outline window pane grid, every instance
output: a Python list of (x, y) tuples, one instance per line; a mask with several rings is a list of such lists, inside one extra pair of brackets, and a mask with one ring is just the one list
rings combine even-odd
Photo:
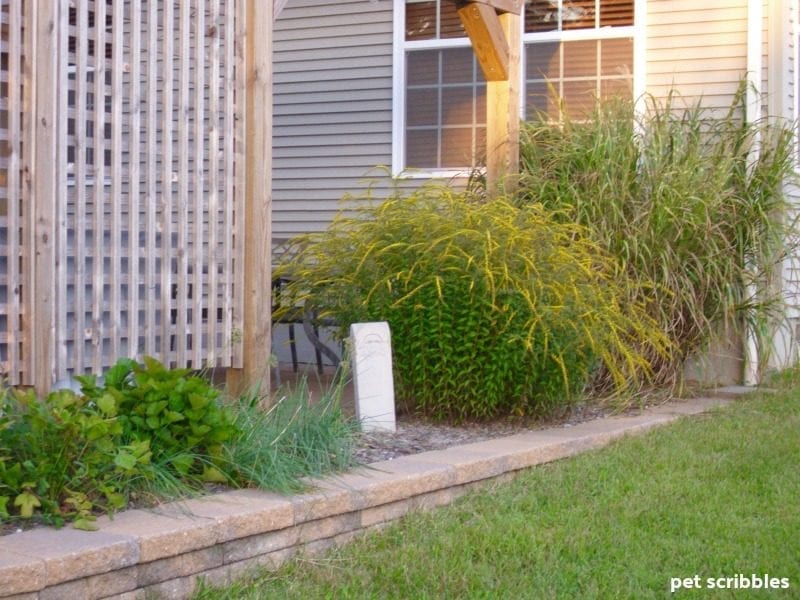
[[(449, 0), (405, 0), (406, 101), (404, 131), (404, 169), (464, 169), (474, 165), (485, 154), (486, 86), (457, 14), (455, 3)], [(555, 118), (560, 111), (556, 99), (561, 99), (567, 111), (578, 117), (592, 106), (595, 98), (616, 95), (631, 97), (633, 90), (633, 44), (634, 0), (526, 0), (524, 17), (525, 114), (530, 119), (540, 110)], [(467, 54), (471, 58), (467, 63), (463, 59)]]
[(467, 37), (458, 15), (456, 3), (449, 0), (410, 0), (406, 2), (405, 37), (406, 41), (461, 38)]
[(477, 154), (476, 149), (482, 138), (480, 133), (485, 127), (485, 84), (470, 47), (450, 50), (423, 50), (407, 52), (407, 65), (426, 65), (428, 71), (423, 75), (414, 75), (409, 71), (407, 87), (406, 118), (406, 131), (407, 167), (429, 169), (460, 168), (474, 163)]
[(532, 119), (541, 111), (556, 119), (560, 110), (556, 99), (561, 98), (566, 110), (574, 116), (579, 116), (591, 108), (594, 98), (615, 95), (625, 95), (629, 97), (632, 93), (633, 38), (620, 38), (559, 42), (527, 43), (525, 47), (526, 71), (526, 118)]
[(524, 27), (526, 33), (555, 32), (627, 26), (632, 26), (634, 22), (634, 0), (526, 0), (525, 7)]

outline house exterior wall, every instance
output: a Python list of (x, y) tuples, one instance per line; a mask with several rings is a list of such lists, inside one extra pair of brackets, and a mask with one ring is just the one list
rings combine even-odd
[(364, 1), (310, 0), (290, 0), (275, 22), (274, 67), (274, 120), (273, 237), (276, 244), (297, 233), (323, 230), (332, 218), (343, 195), (363, 191), (366, 185), (364, 179), (371, 176), (387, 181), (374, 167), (391, 164), (393, 20), (391, 0)]
[[(768, 82), (765, 88), (768, 92), (767, 115), (793, 123), (796, 133), (798, 129), (798, 64), (798, 17), (798, 0), (773, 0), (765, 2), (765, 12), (769, 34), (765, 60), (768, 67)], [(786, 319), (777, 329), (773, 346), (772, 367), (779, 367), (798, 362), (798, 340), (800, 336), (800, 256), (796, 253), (784, 261), (781, 280), (783, 293), (787, 304)], [(786, 182), (785, 191), (794, 208), (789, 217), (790, 221), (796, 221), (800, 215), (800, 189), (796, 182)], [(800, 153), (796, 153), (796, 167), (800, 165)], [(800, 151), (800, 145), (796, 139), (796, 148)]]
[[(376, 165), (390, 166), (392, 161), (393, 2), (388, 0), (289, 0), (275, 25), (275, 81), (273, 219), (276, 243), (302, 232), (323, 230), (333, 216), (343, 195), (364, 191), (366, 176), (377, 181), (378, 195), (389, 186), (388, 172), (375, 171)], [(747, 111), (751, 117), (770, 116), (793, 120), (797, 118), (796, 80), (798, 0), (763, 0), (757, 11), (745, 0), (638, 0), (638, 50), (644, 47), (644, 59), (638, 61), (634, 89), (662, 99), (674, 88), (689, 104), (701, 99), (704, 106), (727, 111), (743, 77), (749, 76), (763, 95), (763, 104)], [(781, 277), (790, 319), (778, 330), (773, 365), (785, 364), (796, 357), (795, 339), (800, 331), (800, 257), (792, 257), (784, 266)], [(787, 193), (800, 208), (800, 189), (787, 183)], [(756, 14), (762, 26), (750, 24)], [(753, 43), (761, 50), (752, 52)]]
[[(302, 232), (322, 230), (331, 220), (343, 195), (364, 191), (367, 179), (380, 182), (377, 189), (386, 189), (388, 175), (375, 167), (392, 164), (392, 129), (393, 3), (389, 0), (290, 0), (275, 21), (275, 67), (273, 231), (276, 243)], [(702, 97), (705, 106), (727, 108), (747, 70), (748, 16), (747, 0), (647, 0), (636, 5), (645, 7), (644, 27), (645, 73), (635, 74), (644, 82), (636, 87), (662, 99), (670, 89), (677, 89), (688, 103)], [(764, 0), (766, 16), (770, 1)]]
[(704, 105), (711, 107), (726, 107), (730, 105), (739, 83), (747, 70), (748, 11), (747, 0), (713, 0), (706, 2), (691, 0), (647, 0), (646, 5), (646, 91), (658, 98), (663, 98), (671, 89), (675, 89), (691, 103), (702, 97)]

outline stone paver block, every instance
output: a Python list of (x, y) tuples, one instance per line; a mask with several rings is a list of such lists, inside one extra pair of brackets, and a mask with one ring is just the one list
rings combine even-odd
[(413, 455), (389, 461), (384, 461), (371, 464), (369, 468), (362, 468), (336, 478), (335, 484), (354, 493), (359, 498), (362, 509), (384, 504), (453, 485), (455, 481), (455, 470), (446, 465), (432, 464), (421, 461), (415, 461)]
[(287, 561), (298, 554), (298, 546), (292, 547), (266, 554), (257, 556), (233, 563), (228, 565), (229, 569), (230, 579), (232, 581), (244, 578), (250, 578), (258, 575), (262, 570), (272, 571), (276, 570)]
[[(655, 426), (662, 425), (674, 420), (673, 416), (665, 414), (650, 414), (646, 413), (632, 416), (623, 416), (609, 417), (581, 423), (575, 425), (530, 432), (543, 436), (574, 439), (592, 436), (602, 441), (607, 441), (621, 435), (643, 431)], [(514, 439), (531, 434), (519, 434), (504, 439)]]
[(454, 483), (458, 485), (472, 481), (494, 477), (505, 471), (508, 467), (505, 453), (498, 454), (495, 450), (476, 447), (471, 443), (442, 450), (430, 451), (414, 455), (415, 460), (421, 462), (430, 462), (436, 464), (446, 464), (453, 468), (455, 474)]
[[(519, 435), (511, 439), (506, 438), (478, 443), (486, 445), (482, 448), (497, 451), (505, 451), (507, 472), (500, 474), (491, 481), (501, 480), (507, 475), (512, 478), (515, 471), (566, 458), (590, 450), (599, 448), (604, 446), (615, 437), (619, 437), (620, 433), (598, 433), (572, 436), (564, 435), (555, 435), (551, 436), (544, 432), (537, 431)], [(473, 482), (468, 482), (468, 486), (480, 486), (481, 480)], [(530, 438), (525, 440), (523, 436)]]
[(222, 537), (220, 533), (221, 525), (213, 519), (189, 515), (169, 516), (143, 510), (131, 510), (116, 514), (113, 519), (102, 517), (96, 521), (101, 530), (92, 534), (102, 533), (119, 534), (133, 537), (139, 546), (139, 560), (144, 563), (181, 554), (213, 545)]
[(249, 580), (257, 576), (262, 570), (270, 571), (275, 570), (274, 558), (270, 555), (260, 555), (227, 565), (231, 582), (245, 580)]
[(361, 527), (369, 527), (376, 524), (395, 520), (401, 518), (416, 508), (412, 499), (404, 499), (398, 501), (366, 509), (361, 511), (360, 518)]
[(750, 394), (761, 390), (757, 387), (733, 385), (731, 386), (724, 386), (711, 389), (706, 391), (708, 394), (717, 397), (729, 399), (736, 399), (748, 394)]
[(693, 415), (708, 411), (712, 409), (730, 404), (731, 400), (716, 397), (695, 398), (690, 401), (672, 401), (661, 404), (648, 410), (648, 414), (685, 415)]
[(176, 556), (162, 559), (139, 565), (137, 581), (139, 587), (145, 587), (175, 578), (200, 573), (223, 565), (223, 545), (216, 545)]
[(137, 588), (137, 567), (128, 567), (99, 575), (84, 578), (49, 587), (39, 593), (39, 600), (66, 600), (70, 599), (93, 600), (105, 598), (133, 591)]
[(0, 568), (0, 597), (38, 591), (45, 586), (45, 564), (43, 560), (32, 556), (24, 556), (7, 550), (9, 544), (5, 541), (19, 534), (4, 537), (0, 542)]
[(466, 493), (461, 485), (458, 485), (438, 490), (417, 496), (412, 499), (412, 504), (413, 510), (430, 510), (434, 508), (450, 504), (455, 499)]
[(223, 542), (290, 527), (294, 522), (294, 507), (290, 499), (259, 490), (248, 489), (228, 492), (182, 502), (184, 508), (192, 515), (212, 519), (219, 524), (219, 541)]
[(300, 550), (300, 556), (316, 556), (326, 552), (332, 549), (336, 546), (335, 542), (333, 538), (325, 538), (307, 542), (301, 545)]
[(144, 598), (149, 599), (156, 598), (159, 600), (186, 600), (196, 591), (199, 584), (197, 577), (192, 576), (173, 579), (143, 588), (145, 593)]
[(339, 534), (357, 529), (360, 525), (360, 512), (352, 512), (341, 515), (338, 515), (304, 523), (298, 526), (298, 542), (302, 544), (305, 543), (332, 537)]
[(147, 598), (146, 597), (146, 593), (142, 590), (138, 589), (133, 591), (115, 595), (109, 600), (152, 600)]
[(227, 565), (207, 570), (197, 575), (196, 578), (203, 581), (207, 585), (217, 587), (221, 587), (229, 585), (230, 581), (230, 567)]
[(232, 540), (223, 545), (223, 556), (225, 564), (238, 562), (262, 555), (269, 554), (296, 545), (299, 539), (299, 528), (291, 527), (283, 530), (261, 534), (237, 540)]
[[(418, 479), (418, 483), (413, 490), (415, 495), (449, 487), (456, 483), (456, 470), (451, 464), (444, 462), (438, 462), (434, 460), (421, 460), (419, 454), (405, 456), (390, 460), (373, 463), (369, 466), (376, 471), (390, 473), (396, 476), (408, 476)], [(403, 496), (408, 497), (410, 493)]]
[[(492, 468), (489, 464), (482, 467), (495, 476), (499, 476), (508, 471), (517, 470), (563, 458), (569, 454), (564, 444), (565, 438), (556, 438), (539, 435), (539, 432), (530, 432), (508, 437), (488, 440), (450, 449), (456, 453), (461, 452), (465, 456), (485, 457), (488, 461), (495, 460), (496, 464)], [(478, 464), (476, 469), (470, 469), (468, 464), (464, 464), (461, 468), (463, 475), (459, 483), (471, 483), (481, 480), (481, 465)]]
[(134, 565), (139, 559), (138, 549), (134, 539), (129, 536), (112, 532), (90, 532), (67, 528), (56, 531), (48, 528), (41, 528), (2, 537), (3, 550), (13, 548), (13, 553), (40, 560), (44, 563), (44, 587), (49, 586)]
[(346, 486), (342, 484), (347, 475), (333, 475), (311, 482), (315, 490), (294, 496), (291, 499), (294, 511), (294, 523), (298, 524), (308, 521), (315, 520), (338, 514), (355, 511), (363, 507), (364, 501)]

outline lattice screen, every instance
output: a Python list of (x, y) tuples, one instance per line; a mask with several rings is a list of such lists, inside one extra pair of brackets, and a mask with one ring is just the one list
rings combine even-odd
[(0, 371), (13, 385), (24, 381), (30, 369), (30, 359), (23, 326), (30, 309), (28, 301), (25, 275), (29, 270), (29, 228), (25, 226), (28, 215), (23, 197), (25, 192), (23, 177), (24, 153), (30, 149), (30, 144), (23, 145), (23, 132), (29, 125), (29, 116), (22, 107), (29, 104), (29, 86), (23, 84), (23, 56), (29, 53), (29, 36), (26, 32), (22, 2), (1, 2), (0, 7)]
[[(52, 370), (56, 379), (84, 372), (100, 372), (122, 356), (154, 355), (175, 366), (241, 366), (239, 334), (242, 316), (241, 219), (236, 219), (242, 208), (241, 149), (242, 55), (236, 40), (243, 36), (235, 2), (218, 0), (49, 0), (58, 3), (57, 42), (59, 46), (58, 147), (55, 169), (57, 193), (56, 268), (52, 282), (56, 289), (55, 363)], [(10, 268), (14, 244), (24, 248), (24, 197), (15, 198), (10, 191), (18, 181), (9, 178), (3, 188), (0, 205), (21, 211), (17, 240), (12, 238), (13, 220), (1, 230), (4, 262), (0, 262), (0, 320), (4, 370), (24, 381), (24, 344), (13, 346), (13, 328), (8, 325), (15, 313), (24, 313), (25, 253), (20, 268)], [(0, 0), (4, 22), (3, 47), (12, 58), (21, 53), (19, 40), (5, 33), (5, 24), (23, 3), (19, 0)], [(10, 118), (1, 124), (5, 147), (19, 142)], [(12, 61), (3, 60), (3, 80), (13, 76)], [(15, 169), (4, 151), (0, 168), (9, 173)], [(2, 108), (19, 101), (4, 89)], [(13, 298), (9, 291), (22, 281), (22, 300)]]

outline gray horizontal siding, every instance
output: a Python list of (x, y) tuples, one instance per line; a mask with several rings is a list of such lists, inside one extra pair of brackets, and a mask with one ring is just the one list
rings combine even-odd
[(703, 104), (708, 107), (728, 108), (746, 69), (747, 18), (747, 0), (711, 0), (705, 3), (692, 0), (649, 0), (647, 4), (647, 77), (647, 91), (657, 97), (663, 97), (673, 88), (690, 102), (703, 98)]
[[(274, 67), (273, 175), (273, 233), (276, 243), (302, 232), (323, 230), (336, 213), (341, 198), (346, 194), (356, 194), (366, 189), (366, 179), (385, 178), (385, 172), (373, 168), (391, 163), (392, 81), (392, 1), (347, 1), (291, 0), (275, 22)], [(386, 189), (385, 181), (378, 188)]]

